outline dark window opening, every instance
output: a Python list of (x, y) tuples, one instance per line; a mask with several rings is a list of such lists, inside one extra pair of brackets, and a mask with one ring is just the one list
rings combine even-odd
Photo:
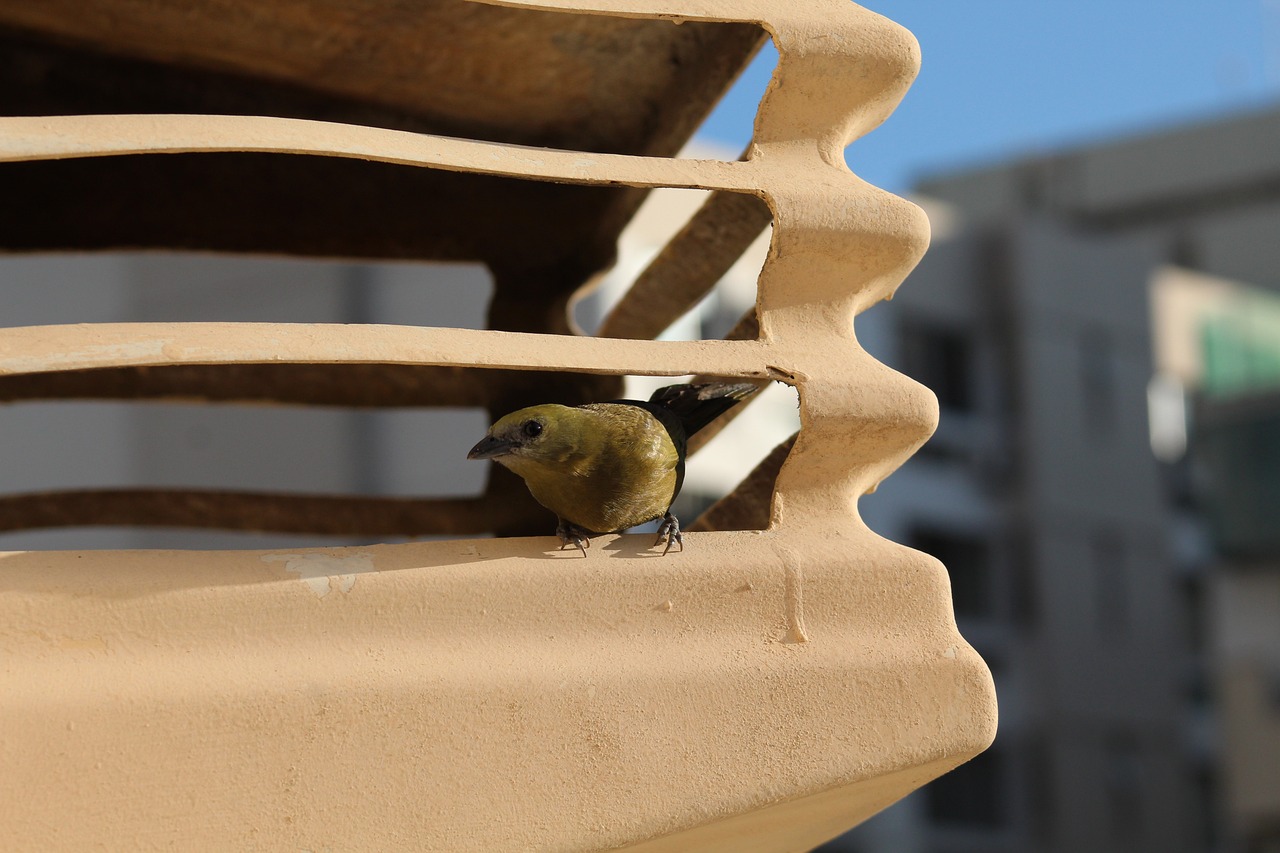
[(1023, 746), (1027, 766), (1028, 812), (1032, 837), (1042, 842), (1048, 842), (1053, 836), (1055, 829), (1053, 818), (1055, 795), (1052, 754), (1048, 737), (1041, 733), (1030, 738)]
[(1106, 736), (1104, 745), (1106, 765), (1104, 780), (1107, 804), (1107, 818), (1111, 836), (1118, 838), (1143, 838), (1141, 830), (1143, 820), (1142, 809), (1142, 792), (1144, 784), (1140, 744), (1132, 733), (1127, 731), (1115, 731)]
[(1079, 340), (1080, 352), (1080, 377), (1085, 425), (1094, 435), (1110, 431), (1115, 427), (1117, 419), (1117, 386), (1115, 346), (1111, 335), (1106, 329), (1091, 328), (1084, 331)]
[(991, 587), (990, 549), (986, 539), (970, 534), (921, 527), (911, 531), (906, 542), (909, 546), (934, 556), (946, 566), (951, 580), (954, 607), (957, 617), (988, 618), (994, 615)]
[(1130, 612), (1125, 541), (1117, 531), (1103, 530), (1095, 533), (1090, 539), (1090, 560), (1094, 574), (1097, 624), (1102, 631), (1117, 632), (1125, 630), (1129, 621)]
[(1034, 560), (1034, 550), (1029, 532), (1023, 528), (1011, 534), (1008, 539), (1011, 593), (1011, 608), (1013, 621), (1019, 627), (1026, 630), (1034, 629), (1037, 619), (1038, 607)]
[(944, 410), (967, 412), (974, 408), (974, 397), (972, 383), (972, 344), (969, 335), (959, 329), (936, 324), (913, 321), (904, 324), (901, 331), (902, 372), (930, 388), (937, 395), (940, 407)]
[(1005, 760), (1000, 750), (994, 746), (985, 752), (931, 783), (925, 788), (926, 812), (931, 823), (982, 829), (999, 829), (1006, 823), (1005, 804), (1008, 798), (1005, 788)]

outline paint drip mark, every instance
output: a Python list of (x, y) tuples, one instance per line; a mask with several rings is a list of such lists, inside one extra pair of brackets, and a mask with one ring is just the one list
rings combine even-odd
[(804, 643), (808, 641), (803, 612), (803, 576), (798, 562), (789, 554), (782, 552), (784, 567), (784, 614), (787, 631), (783, 639), (783, 643)]

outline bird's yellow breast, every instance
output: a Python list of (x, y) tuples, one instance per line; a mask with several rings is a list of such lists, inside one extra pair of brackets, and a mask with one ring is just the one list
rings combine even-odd
[(543, 452), (502, 461), (525, 480), (534, 498), (561, 518), (592, 532), (616, 532), (663, 516), (676, 495), (680, 455), (666, 428), (648, 411), (631, 405), (604, 403), (570, 409), (549, 428), (559, 434), (550, 437)]

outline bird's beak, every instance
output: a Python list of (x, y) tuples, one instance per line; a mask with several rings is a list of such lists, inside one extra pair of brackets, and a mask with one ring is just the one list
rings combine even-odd
[(506, 439), (500, 439), (493, 436), (486, 436), (468, 452), (467, 459), (490, 459), (508, 454), (514, 449), (514, 443)]

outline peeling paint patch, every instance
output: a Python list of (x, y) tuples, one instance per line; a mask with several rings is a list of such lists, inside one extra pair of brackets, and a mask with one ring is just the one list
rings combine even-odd
[(318, 598), (322, 598), (335, 589), (344, 594), (349, 593), (355, 585), (357, 574), (374, 570), (372, 558), (367, 555), (337, 556), (320, 553), (303, 554), (280, 554), (264, 555), (260, 558), (265, 562), (285, 562), (285, 571), (297, 574), (302, 582), (307, 585)]

